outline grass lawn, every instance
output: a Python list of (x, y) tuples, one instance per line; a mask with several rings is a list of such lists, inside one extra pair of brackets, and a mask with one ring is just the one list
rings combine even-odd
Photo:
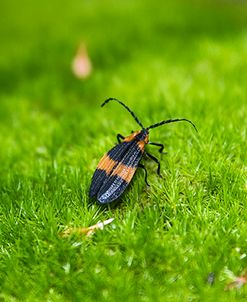
[[(247, 159), (246, 155), (247, 77), (247, 5), (240, 1), (202, 1), (200, 5), (195, 1), (120, 1), (46, 1), (41, 2), (5, 0), (0, 4), (0, 268), (0, 301), (247, 301), (247, 286), (227, 291), (225, 287), (233, 280), (232, 275), (240, 276), (247, 266)], [(166, 154), (161, 156), (153, 145), (146, 148), (161, 161), (162, 179), (156, 176), (156, 165), (150, 160), (143, 161), (147, 168), (150, 187), (145, 186), (143, 170), (138, 170), (129, 188), (118, 203), (103, 207), (87, 197), (92, 175), (100, 158), (116, 143), (116, 133), (126, 136), (138, 128), (133, 118), (116, 103), (100, 108), (100, 104), (108, 97), (115, 97), (126, 102), (146, 126), (170, 118), (184, 117), (193, 121), (199, 130), (197, 134), (188, 123), (170, 124), (150, 131), (150, 141), (165, 143)], [(82, 82), (71, 73), (71, 63), (78, 45), (82, 40), (86, 42), (93, 67), (92, 75)], [(58, 235), (67, 227), (87, 227), (112, 217), (115, 221), (90, 237), (78, 235), (62, 238)], [(207, 278), (214, 274), (214, 282), (210, 285)]]

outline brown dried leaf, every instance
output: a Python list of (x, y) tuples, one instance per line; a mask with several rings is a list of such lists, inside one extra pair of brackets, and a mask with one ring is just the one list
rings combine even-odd
[(226, 285), (225, 290), (238, 289), (247, 284), (247, 269), (245, 269), (243, 273), (239, 277), (235, 277), (233, 281)]
[(62, 232), (61, 232), (60, 236), (63, 237), (67, 237), (73, 234), (89, 236), (93, 234), (96, 230), (101, 229), (101, 230), (103, 229), (105, 225), (110, 224), (114, 219), (115, 218), (112, 218), (108, 219), (103, 222), (99, 222), (96, 224), (92, 226), (88, 227), (69, 228), (68, 228)]
[(73, 73), (77, 78), (82, 79), (89, 77), (92, 72), (92, 64), (87, 51), (85, 44), (81, 43), (74, 58), (72, 62), (72, 69)]

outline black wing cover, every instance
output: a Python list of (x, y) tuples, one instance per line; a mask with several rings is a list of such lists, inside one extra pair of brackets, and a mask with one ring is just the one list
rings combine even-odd
[(94, 174), (92, 178), (89, 195), (91, 197), (97, 197), (97, 200), (102, 204), (110, 203), (118, 198), (124, 191), (128, 185), (134, 174), (138, 166), (138, 164), (142, 156), (144, 150), (142, 150), (135, 140), (128, 142), (123, 142), (119, 144), (114, 147), (106, 154), (103, 157), (100, 161)]

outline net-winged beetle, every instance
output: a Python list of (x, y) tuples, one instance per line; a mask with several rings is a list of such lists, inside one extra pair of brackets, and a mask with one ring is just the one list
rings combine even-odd
[(115, 98), (107, 98), (100, 107), (102, 107), (109, 102), (113, 100), (120, 104), (130, 113), (141, 128), (141, 130), (135, 131), (130, 136), (125, 137), (120, 134), (117, 135), (118, 143), (102, 157), (93, 175), (89, 193), (89, 197), (96, 197), (100, 204), (108, 204), (119, 198), (129, 184), (139, 166), (145, 170), (145, 181), (147, 185), (147, 172), (144, 166), (140, 161), (144, 153), (158, 165), (157, 174), (160, 175), (160, 164), (159, 160), (149, 153), (145, 151), (145, 145), (150, 144), (159, 147), (159, 151), (161, 154), (165, 146), (161, 143), (149, 142), (149, 130), (165, 124), (176, 122), (185, 121), (190, 123), (196, 129), (195, 125), (190, 120), (183, 118), (165, 120), (145, 128), (133, 112), (122, 102)]

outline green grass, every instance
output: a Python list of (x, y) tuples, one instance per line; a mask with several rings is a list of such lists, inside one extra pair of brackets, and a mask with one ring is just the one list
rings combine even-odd
[[(194, 3), (155, 1), (80, 1), (44, 1), (40, 4), (27, 1), (3, 1), (0, 6), (0, 147), (0, 301), (247, 301), (247, 288), (224, 292), (225, 285), (230, 282), (229, 271), (239, 276), (247, 266), (247, 235), (246, 184), (247, 166), (246, 149), (247, 17), (247, 6), (240, 2), (227, 1)], [(115, 144), (117, 132), (127, 135), (137, 127), (131, 116), (115, 103), (100, 109), (101, 102), (111, 95), (127, 102), (145, 125), (173, 117), (185, 117), (192, 120), (199, 130), (198, 134), (186, 123), (171, 124), (152, 130), (150, 140), (165, 143), (167, 153), (161, 160), (162, 179), (156, 176), (156, 167), (151, 161), (146, 161), (151, 187), (146, 189), (143, 171), (138, 171), (129, 188), (117, 204), (104, 207), (87, 198), (91, 178), (100, 157)], [(92, 76), (84, 81), (76, 80), (71, 72), (70, 65), (80, 39), (86, 41), (94, 69)], [(62, 238), (58, 234), (68, 226), (88, 226), (114, 216), (114, 223), (89, 238), (78, 237)], [(216, 273), (213, 287), (206, 283), (209, 272)], [(149, 146), (149, 151), (160, 158), (155, 147)]]

